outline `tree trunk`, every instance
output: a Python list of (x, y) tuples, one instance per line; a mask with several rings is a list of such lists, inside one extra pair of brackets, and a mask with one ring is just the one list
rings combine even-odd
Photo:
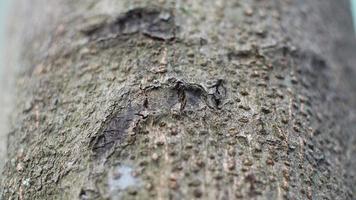
[(355, 199), (356, 169), (356, 119), (355, 42), (348, 2), (344, 0), (305, 1), (265, 0), (234, 1), (222, 0), (196, 0), (192, 1), (144, 0), (83, 0), (73, 1), (19, 0), (14, 9), (16, 13), (12, 20), (17, 26), (11, 41), (19, 45), (11, 54), (19, 60), (20, 74), (18, 78), (16, 109), (12, 112), (13, 128), (8, 137), (8, 161), (4, 169), (2, 181), (2, 199), (228, 199)]

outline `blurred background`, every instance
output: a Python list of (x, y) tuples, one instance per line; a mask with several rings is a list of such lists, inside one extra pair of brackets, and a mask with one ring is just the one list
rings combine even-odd
[[(13, 105), (12, 104), (15, 92), (14, 83), (15, 85), (16, 64), (12, 63), (11, 62), (7, 54), (9, 45), (8, 46), (9, 40), (6, 39), (6, 35), (11, 34), (11, 18), (7, 17), (10, 15), (11, 7), (12, 0), (0, 0), (0, 172), (2, 168), (5, 161), (6, 147), (6, 135), (9, 131), (11, 126), (10, 121), (8, 117)], [(353, 11), (354, 25), (356, 31), (356, 0), (350, 0), (351, 2), (350, 7)], [(12, 12), (11, 15), (15, 15)]]
[(8, 18), (7, 18), (10, 6), (11, 0), (0, 0), (0, 173), (2, 168), (5, 161), (6, 147), (6, 135), (9, 130), (9, 122), (7, 117), (11, 109), (11, 103), (12, 85), (10, 77), (11, 75), (14, 76), (13, 74), (9, 75), (6, 74), (7, 70), (6, 63), (6, 47), (5, 49), (6, 43), (6, 30)]
[(356, 33), (356, 0), (351, 0), (351, 7), (353, 8), (351, 8), (353, 12), (354, 23), (355, 31)]

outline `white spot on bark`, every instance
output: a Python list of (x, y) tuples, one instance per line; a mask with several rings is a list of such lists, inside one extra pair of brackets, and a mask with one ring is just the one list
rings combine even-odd
[(112, 169), (109, 173), (108, 179), (108, 183), (110, 191), (111, 196), (116, 198), (113, 199), (120, 199), (120, 192), (124, 190), (129, 187), (139, 187), (141, 184), (139, 179), (133, 176), (133, 168), (129, 166), (123, 165), (115, 167), (113, 170)]

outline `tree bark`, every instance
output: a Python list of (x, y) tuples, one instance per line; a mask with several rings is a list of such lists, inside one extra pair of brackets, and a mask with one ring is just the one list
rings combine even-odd
[(331, 0), (319, 1), (251, 0), (245, 1), (211, 0), (177, 1), (159, 0), (47, 1), (43, 0), (19, 1), (16, 5), (16, 16), (12, 19), (17, 25), (12, 41), (19, 45), (12, 53), (19, 60), (20, 72), (17, 83), (18, 96), (13, 113), (13, 128), (8, 137), (8, 160), (4, 169), (1, 183), (3, 199), (231, 199), (355, 199), (356, 138), (355, 133), (356, 117), (355, 42), (348, 2)]

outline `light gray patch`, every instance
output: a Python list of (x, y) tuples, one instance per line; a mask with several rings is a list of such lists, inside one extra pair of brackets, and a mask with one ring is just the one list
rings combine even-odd
[(133, 176), (133, 171), (134, 171), (132, 167), (125, 165), (119, 165), (121, 166), (117, 166), (110, 171), (108, 177), (108, 183), (110, 195), (113, 197), (117, 197), (114, 199), (120, 199), (120, 192), (130, 187), (140, 187), (141, 183), (141, 182), (138, 178)]

